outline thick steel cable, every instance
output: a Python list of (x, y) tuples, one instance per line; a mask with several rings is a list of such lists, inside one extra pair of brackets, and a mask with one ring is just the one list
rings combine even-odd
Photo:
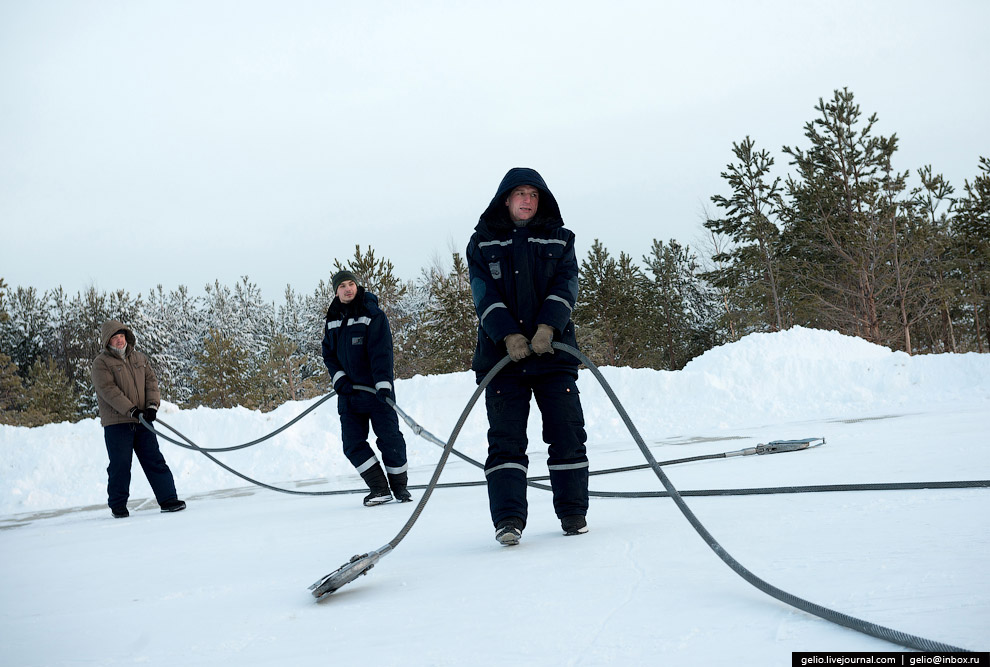
[[(167, 437), (156, 430), (156, 434), (160, 435), (170, 442), (184, 448), (195, 450), (202, 453), (213, 452), (224, 452), (233, 451), (253, 446), (269, 439), (289, 428), (334, 396), (336, 392), (332, 390), (294, 418), (270, 433), (255, 440), (234, 446), (206, 448), (194, 444), (169, 425), (162, 422), (168, 428), (187, 441), (189, 446)], [(142, 415), (139, 419), (144, 425), (155, 431), (144, 419)]]
[[(332, 391), (290, 421), (270, 433), (255, 440), (243, 444), (225, 447), (202, 447), (162, 419), (156, 421), (186, 442), (177, 440), (158, 430), (141, 415), (138, 420), (147, 428), (163, 439), (180, 447), (199, 452), (232, 474), (250, 483), (273, 491), (297, 495), (335, 495), (366, 492), (366, 489), (323, 491), (299, 491), (277, 487), (252, 478), (227, 465), (209, 454), (214, 453), (234, 451), (261, 443), (286, 430), (335, 395), (336, 391)], [(386, 401), (406, 423), (415, 434), (443, 448), (446, 444), (409, 417), (391, 398)], [(678, 459), (664, 462), (664, 465), (669, 465), (721, 458), (727, 458), (724, 453)], [(589, 475), (600, 475), (648, 468), (646, 464), (590, 472)], [(636, 497), (634, 492), (603, 492), (589, 491), (590, 495), (597, 497)], [(527, 484), (534, 488), (550, 491), (551, 487), (538, 482), (548, 480), (548, 476), (528, 478)], [(453, 448), (451, 453), (483, 471), (485, 465)], [(476, 482), (462, 483), (451, 485), (441, 483), (438, 487), (484, 485), (487, 481), (481, 480)], [(375, 389), (361, 385), (355, 385), (354, 389), (373, 394), (377, 393)], [(427, 488), (421, 485), (408, 487), (415, 489)], [(648, 497), (656, 494), (649, 492), (644, 492)]]
[[(679, 491), (682, 496), (695, 497), (789, 494), (877, 490), (907, 490), (961, 488), (990, 488), (990, 480), (970, 480), (966, 481), (946, 481), (879, 483), (860, 483), (773, 487), (685, 490)], [(231, 448), (201, 448), (172, 426), (160, 419), (156, 421), (185, 440), (188, 445), (178, 441), (156, 429), (141, 417), (140, 422), (158, 436), (181, 447), (202, 453), (215, 463), (236, 476), (254, 485), (280, 493), (317, 496), (356, 494), (367, 493), (367, 488), (348, 489), (325, 491), (301, 491), (277, 487), (252, 478), (227, 465), (210, 455), (210, 452), (229, 451)], [(588, 494), (594, 497), (618, 498), (671, 497), (668, 491), (601, 492), (591, 490)], [(725, 453), (661, 461), (657, 465), (665, 466), (707, 460), (726, 458)], [(438, 483), (434, 488), (460, 488), (487, 485), (487, 480), (472, 480), (474, 481)], [(589, 472), (593, 476), (650, 468), (649, 464), (645, 464)], [(548, 487), (537, 482), (548, 479), (546, 475), (527, 479), (527, 485), (544, 490), (552, 490)], [(484, 465), (452, 448), (451, 453), (457, 455), (483, 470)], [(429, 485), (409, 485), (408, 489), (417, 490), (427, 489)], [(417, 424), (420, 433), (430, 434)], [(402, 414), (398, 406), (392, 403), (393, 407)]]
[(728, 553), (696, 517), (655, 459), (619, 400), (597, 367), (580, 351), (570, 346), (554, 342), (553, 347), (570, 354), (581, 361), (596, 377), (623, 420), (650, 466), (686, 519), (718, 557), (747, 582), (768, 595), (791, 606), (834, 623), (898, 645), (923, 651), (938, 652), (967, 651), (961, 648), (906, 633), (847, 615), (806, 600), (773, 586), (750, 571)]
[[(453, 448), (454, 443), (475, 404), (488, 385), (494, 378), (510, 361), (510, 356), (505, 356), (483, 378), (469, 400), (458, 419), (445, 446), (431, 478), (420, 500), (407, 521), (393, 539), (388, 542), (387, 549), (393, 549), (404, 539), (423, 511), (439, 479), (440, 475)], [(383, 551), (387, 547), (384, 547), (378, 551)]]
[[(206, 449), (198, 446), (169, 424), (160, 419), (156, 421), (184, 439), (189, 444), (184, 444), (156, 429), (144, 419), (143, 415), (139, 415), (139, 421), (147, 428), (163, 439), (184, 448), (198, 451), (218, 465), (234, 475), (252, 484), (277, 492), (295, 495), (340, 495), (354, 492), (347, 490), (321, 491), (300, 491), (273, 486), (251, 478), (243, 474), (219, 460), (209, 452), (214, 451), (230, 451), (230, 448), (220, 448)], [(233, 448), (237, 449), (248, 445), (242, 445)], [(287, 428), (291, 423), (281, 429)]]
[[(553, 347), (574, 356), (592, 372), (613, 404), (652, 469), (679, 509), (695, 530), (722, 561), (747, 582), (768, 595), (791, 606), (839, 625), (898, 645), (923, 651), (938, 652), (966, 652), (963, 648), (928, 639), (869, 622), (816, 604), (775, 587), (753, 573), (728, 553), (697, 518), (659, 465), (609, 384), (595, 364), (577, 349), (562, 343), (554, 342)], [(422, 497), (410, 517), (394, 538), (375, 552), (383, 555), (394, 549), (406, 536), (420, 516), (433, 492), (459, 433), (478, 399), (487, 386), (509, 361), (507, 355), (483, 378), (462, 412), (445, 446), (438, 463)], [(248, 479), (190, 442), (191, 448), (196, 449), (225, 469), (244, 479)], [(341, 492), (302, 492), (280, 489), (258, 482), (259, 486), (283, 492), (310, 495), (328, 495)], [(151, 430), (156, 431), (140, 416), (139, 421)], [(176, 441), (166, 437), (171, 443)]]

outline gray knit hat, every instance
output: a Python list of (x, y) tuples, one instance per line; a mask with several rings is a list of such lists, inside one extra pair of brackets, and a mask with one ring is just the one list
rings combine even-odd
[(338, 288), (341, 283), (348, 280), (353, 281), (357, 284), (360, 284), (355, 274), (347, 270), (341, 270), (331, 277), (333, 292), (336, 293)]

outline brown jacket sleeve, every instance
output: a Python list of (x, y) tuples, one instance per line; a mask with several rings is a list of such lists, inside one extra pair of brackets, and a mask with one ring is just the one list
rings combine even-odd
[(160, 392), (156, 375), (153, 369), (149, 358), (142, 353), (140, 355), (144, 357), (145, 369), (145, 404), (142, 408), (152, 407), (157, 410), (160, 406)]

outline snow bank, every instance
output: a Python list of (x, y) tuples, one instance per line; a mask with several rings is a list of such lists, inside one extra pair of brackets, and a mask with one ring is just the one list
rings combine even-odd
[[(985, 410), (990, 403), (990, 354), (936, 355), (913, 357), (837, 333), (796, 327), (781, 333), (749, 335), (740, 341), (710, 350), (678, 372), (603, 367), (602, 372), (645, 438), (687, 438), (735, 428), (910, 410), (921, 404), (936, 410), (941, 405)], [(64, 423), (32, 428), (0, 426), (0, 515), (105, 503), (107, 457), (98, 420), (92, 419), (73, 424)], [(360, 481), (342, 453), (335, 399), (331, 399), (294, 426), (267, 443), (216, 457), (250, 477), (275, 485), (352, 475), (356, 487)], [(159, 416), (203, 447), (228, 446), (253, 440), (283, 425), (319, 399), (288, 403), (267, 414), (241, 408), (181, 410), (167, 403)], [(436, 376), (419, 376), (396, 382), (397, 399), (403, 410), (436, 437), (446, 440), (476, 386), (473, 372)], [(198, 454), (162, 441), (162, 449), (172, 469), (181, 495), (238, 487), (247, 484)], [(626, 428), (590, 371), (584, 370), (579, 381), (591, 447), (629, 438)], [(485, 459), (487, 422), (481, 400), (466, 422), (455, 448), (479, 461)], [(411, 467), (430, 465), (438, 459), (440, 448), (418, 438), (403, 424)], [(152, 496), (137, 462), (133, 467), (132, 498)], [(530, 441), (542, 441), (535, 405), (530, 424)]]

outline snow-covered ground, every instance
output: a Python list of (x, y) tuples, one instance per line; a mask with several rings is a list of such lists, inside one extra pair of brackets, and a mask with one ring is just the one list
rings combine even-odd
[[(721, 563), (668, 498), (592, 499), (588, 535), (563, 538), (547, 492), (530, 490), (530, 520), (519, 547), (505, 548), (494, 542), (484, 486), (438, 489), (404, 540), (369, 573), (316, 604), (306, 587), (356, 555), (386, 545), (405, 524), (417, 503), (363, 508), (360, 495), (290, 496), (248, 485), (197, 453), (161, 442), (188, 511), (161, 515), (136, 461), (133, 467), (131, 518), (114, 521), (105, 505), (106, 455), (99, 423), (91, 420), (29, 429), (0, 426), (0, 661), (4, 665), (479, 665), (788, 664), (793, 651), (895, 651), (901, 648), (795, 610), (753, 588)], [(909, 356), (834, 333), (796, 328), (783, 333), (754, 335), (706, 353), (679, 372), (607, 368), (602, 370), (658, 461), (741, 449), (774, 440), (824, 436), (826, 445), (796, 453), (731, 458), (666, 467), (667, 474), (680, 490), (851, 483), (990, 479), (990, 355)], [(728, 552), (757, 575), (792, 594), (865, 620), (944, 643), (986, 652), (990, 646), (990, 488), (687, 498), (689, 506)], [(340, 451), (339, 424), (333, 398), (283, 434), (251, 449), (216, 455), (226, 464), (266, 483), (304, 491), (358, 489), (361, 482)], [(254, 439), (289, 421), (315, 401), (288, 404), (266, 415), (246, 410), (163, 409), (160, 417), (203, 446), (226, 446)], [(472, 373), (414, 378), (396, 383), (398, 404), (428, 431), (445, 440), (475, 387)], [(592, 374), (582, 370), (581, 387), (593, 470), (643, 463), (643, 457)], [(426, 484), (442, 451), (405, 428), (412, 484)], [(594, 490), (661, 491), (658, 479), (649, 470), (592, 477)], [(487, 420), (479, 404), (461, 432), (455, 448), (483, 461)], [(546, 473), (536, 405), (530, 425), (532, 476)], [(482, 480), (482, 472), (452, 456), (440, 482)]]

